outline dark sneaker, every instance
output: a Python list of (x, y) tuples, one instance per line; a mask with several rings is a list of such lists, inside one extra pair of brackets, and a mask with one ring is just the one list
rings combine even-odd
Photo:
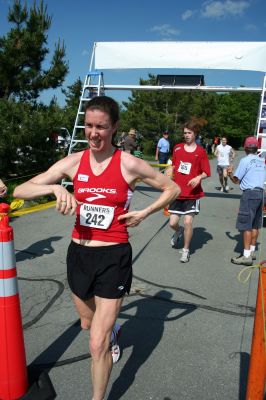
[(119, 336), (120, 338), (121, 332), (121, 327), (120, 325), (116, 323), (113, 328), (111, 336), (110, 345), (110, 350), (112, 355), (113, 363), (114, 364), (118, 362), (121, 354), (119, 345), (117, 343)]
[(172, 248), (177, 248), (178, 244), (178, 243), (183, 235), (184, 229), (184, 228), (185, 227), (179, 226), (178, 230), (174, 233), (171, 239), (171, 244)]
[(252, 266), (253, 264), (252, 258), (251, 256), (247, 257), (244, 257), (244, 255), (240, 255), (239, 257), (235, 257), (231, 258), (231, 262), (238, 265)]
[(189, 262), (190, 256), (190, 252), (188, 251), (183, 250), (182, 253), (180, 260), (180, 262), (185, 263)]

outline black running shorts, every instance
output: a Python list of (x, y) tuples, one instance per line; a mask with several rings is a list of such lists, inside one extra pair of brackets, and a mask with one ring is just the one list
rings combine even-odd
[(199, 213), (200, 209), (200, 200), (198, 199), (176, 199), (178, 200), (174, 200), (169, 206), (169, 210), (168, 208), (169, 213), (173, 214), (184, 215), (189, 214), (193, 214), (197, 215)]
[(96, 295), (100, 297), (114, 299), (123, 297), (125, 293), (129, 293), (132, 280), (132, 249), (130, 243), (123, 243), (115, 245), (96, 247), (83, 246), (72, 241), (69, 246), (67, 256), (67, 274), (69, 286), (72, 292), (82, 300), (86, 300)]

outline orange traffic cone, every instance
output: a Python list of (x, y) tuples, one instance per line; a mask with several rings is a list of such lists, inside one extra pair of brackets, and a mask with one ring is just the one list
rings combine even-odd
[(0, 400), (51, 400), (56, 398), (56, 393), (46, 371), (40, 372), (37, 381), (32, 382), (31, 386), (28, 390), (28, 378), (24, 342), (22, 321), (18, 289), (13, 238), (13, 229), (9, 225), (8, 214), (9, 208), (8, 204), (1, 203), (0, 206)]
[(17, 399), (25, 394), (28, 388), (28, 382), (24, 342), (20, 303), (19, 299), (13, 240), (13, 229), (9, 225), (8, 214), (9, 205), (2, 203), (0, 205), (0, 399), (5, 400), (10, 400)]

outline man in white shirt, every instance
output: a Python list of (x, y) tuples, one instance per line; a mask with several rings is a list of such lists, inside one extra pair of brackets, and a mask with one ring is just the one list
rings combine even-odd
[(227, 144), (227, 139), (226, 137), (222, 137), (221, 142), (217, 147), (214, 154), (217, 158), (217, 170), (219, 177), (219, 178), (221, 185), (221, 192), (228, 192), (229, 188), (228, 183), (227, 185), (228, 175), (227, 169), (231, 164), (235, 157), (235, 153), (233, 149), (230, 145)]

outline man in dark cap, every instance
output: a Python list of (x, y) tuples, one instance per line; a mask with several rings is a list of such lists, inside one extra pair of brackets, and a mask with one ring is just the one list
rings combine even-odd
[(246, 156), (241, 159), (239, 164), (234, 174), (232, 167), (228, 167), (228, 175), (232, 182), (236, 184), (240, 184), (240, 188), (242, 191), (239, 210), (237, 218), (236, 227), (243, 235), (243, 243), (244, 247), (243, 254), (238, 257), (233, 257), (231, 260), (232, 263), (240, 265), (251, 266), (256, 258), (255, 251), (259, 230), (262, 224), (262, 215), (264, 199), (265, 165), (265, 160), (257, 155), (257, 151), (259, 146), (258, 140), (254, 137), (251, 136), (246, 138), (244, 145)]

